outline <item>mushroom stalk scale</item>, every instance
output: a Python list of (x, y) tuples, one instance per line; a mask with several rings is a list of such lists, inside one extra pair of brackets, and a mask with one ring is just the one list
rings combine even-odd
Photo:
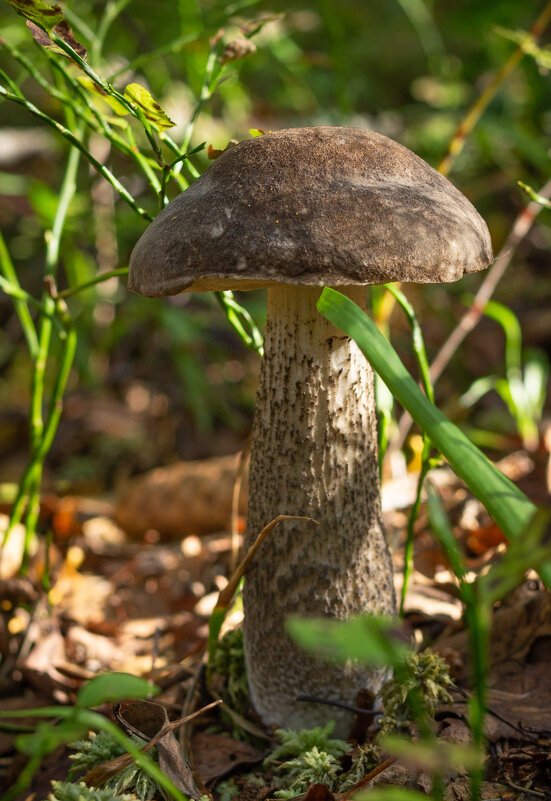
[(169, 204), (142, 235), (130, 258), (129, 289), (157, 298), (188, 291), (268, 289), (268, 319), (251, 449), (246, 547), (277, 514), (308, 516), (319, 521), (319, 528), (300, 521), (287, 521), (265, 542), (247, 574), (244, 593), (244, 643), (252, 701), (265, 723), (301, 729), (336, 719), (338, 735), (344, 736), (352, 713), (322, 704), (296, 702), (303, 694), (353, 705), (361, 687), (377, 693), (386, 677), (384, 670), (349, 665), (324, 665), (305, 655), (285, 634), (285, 618), (291, 614), (342, 619), (361, 612), (394, 613), (393, 571), (381, 521), (373, 372), (356, 345), (317, 312), (316, 303), (323, 286), (335, 286), (365, 309), (365, 286), (393, 281), (446, 282), (488, 266), (493, 257), (487, 226), (466, 198), (447, 180), (405, 147), (366, 129), (319, 127), (277, 131), (236, 145), (227, 151), (188, 189)]

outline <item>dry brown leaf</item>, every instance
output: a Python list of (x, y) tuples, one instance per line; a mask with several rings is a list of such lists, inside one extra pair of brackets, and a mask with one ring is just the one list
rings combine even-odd
[(305, 801), (334, 801), (335, 797), (327, 785), (319, 783), (311, 785), (305, 795)]
[(28, 656), (21, 658), (17, 664), (26, 679), (41, 692), (63, 703), (69, 701), (78, 684), (57, 670), (56, 664), (67, 662), (64, 638), (60, 631), (56, 619), (35, 619), (30, 625), (26, 640), (33, 645)]
[(479, 556), (483, 555), (490, 549), (507, 542), (507, 540), (503, 533), (495, 523), (473, 530), (467, 535), (466, 544), (471, 552)]
[[(63, 19), (53, 27), (52, 31), (74, 50), (82, 59), (86, 60), (87, 51), (85, 47), (77, 41), (67, 20)], [(70, 58), (64, 51), (64, 50), (51, 40), (48, 34), (46, 33), (29, 19), (26, 23), (35, 41), (43, 47)]]
[[(164, 774), (170, 779), (177, 788), (193, 799), (199, 799), (202, 793), (196, 784), (191, 766), (187, 757), (181, 750), (173, 732), (183, 724), (217, 705), (217, 701), (180, 720), (169, 722), (165, 707), (158, 703), (145, 701), (119, 703), (114, 706), (114, 714), (126, 732), (136, 734), (149, 742), (141, 749), (145, 752), (156, 746), (159, 765)], [(89, 785), (97, 786), (102, 784), (132, 763), (132, 758), (128, 753), (116, 758), (94, 768), (85, 775), (83, 780)]]
[(205, 784), (215, 779), (226, 776), (238, 766), (255, 764), (259, 762), (265, 757), (266, 753), (244, 742), (238, 741), (224, 734), (201, 733), (194, 734), (192, 744), (195, 766)]

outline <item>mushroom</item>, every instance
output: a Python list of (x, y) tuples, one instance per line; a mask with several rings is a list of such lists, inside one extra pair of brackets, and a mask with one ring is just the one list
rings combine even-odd
[(353, 705), (362, 686), (376, 693), (386, 678), (385, 671), (350, 665), (323, 665), (304, 653), (286, 635), (285, 619), (292, 614), (343, 619), (358, 613), (395, 613), (392, 565), (381, 516), (373, 372), (356, 345), (319, 314), (315, 306), (323, 285), (337, 287), (365, 309), (365, 286), (391, 281), (446, 282), (487, 266), (493, 258), (487, 226), (467, 199), (448, 181), (408, 149), (373, 131), (326, 126), (278, 131), (239, 144), (224, 152), (191, 187), (171, 202), (142, 235), (130, 258), (129, 289), (154, 298), (189, 291), (268, 289), (268, 309), (263, 360), (253, 429), (245, 549), (261, 529), (280, 513), (316, 518), (319, 528), (300, 521), (287, 521), (265, 542), (247, 574), (244, 591), (244, 641), (251, 701), (265, 723), (295, 728), (311, 727), (335, 718), (339, 733), (346, 733), (350, 712), (313, 702), (296, 702), (300, 693)]

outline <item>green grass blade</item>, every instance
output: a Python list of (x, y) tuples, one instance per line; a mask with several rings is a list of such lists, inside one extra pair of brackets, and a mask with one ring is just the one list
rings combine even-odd
[[(325, 288), (317, 304), (319, 311), (336, 326), (354, 339), (376, 372), (380, 375), (399, 402), (407, 409), (421, 429), (429, 435), (434, 445), (446, 458), (455, 472), (482, 503), (506, 536), (512, 540), (519, 537), (537, 509), (524, 494), (492, 464), (474, 444), (426, 398), (402, 363), (397, 353), (368, 316), (352, 301), (333, 289)], [(551, 564), (547, 563), (541, 567), (540, 572), (547, 586), (551, 588)]]
[(393, 618), (373, 615), (358, 615), (345, 621), (320, 618), (304, 618), (293, 616), (289, 617), (286, 622), (287, 631), (303, 650), (313, 654), (323, 661), (344, 663), (351, 659), (362, 664), (381, 666), (396, 666), (403, 663), (410, 653), (410, 649), (398, 636), (398, 620)]

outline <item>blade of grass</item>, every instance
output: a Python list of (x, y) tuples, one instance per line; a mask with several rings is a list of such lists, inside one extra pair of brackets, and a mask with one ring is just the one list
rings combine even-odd
[[(429, 472), (431, 464), (430, 456), (432, 444), (429, 436), (423, 432), (423, 446), (420, 470), (417, 485), (416, 496), (408, 517), (406, 540), (404, 550), (404, 567), (400, 603), (400, 616), (403, 616), (406, 597), (413, 566), (414, 526), (419, 513), (424, 482)], [(429, 400), (434, 404), (434, 390), (430, 375), (430, 369), (421, 327), (413, 307), (405, 296), (395, 284), (386, 284), (385, 287), (395, 299), (405, 313), (412, 331), (412, 343), (425, 393)]]
[[(481, 502), (508, 538), (513, 539), (520, 536), (525, 526), (535, 512), (535, 507), (523, 493), (493, 465), (479, 449), (424, 396), (402, 363), (398, 355), (370, 318), (352, 301), (337, 291), (326, 287), (317, 304), (319, 311), (336, 326), (354, 339), (376, 372), (380, 375), (399, 402), (409, 411), (415, 421), (430, 437), (435, 446), (449, 462), (452, 468)], [(541, 567), (543, 580), (551, 588), (551, 563)]]
[[(429, 483), (428, 488), (429, 513), (432, 530), (450, 562), (459, 583), (460, 594), (466, 609), (466, 616), (470, 645), (470, 654), (472, 670), (473, 694), (469, 701), (469, 716), (474, 748), (482, 755), (484, 751), (484, 722), (486, 711), (486, 688), (488, 664), (488, 648), (491, 618), (491, 608), (476, 592), (475, 586), (467, 581), (461, 553), (438, 493)], [(471, 769), (471, 798), (479, 799), (483, 776), (483, 765)]]

